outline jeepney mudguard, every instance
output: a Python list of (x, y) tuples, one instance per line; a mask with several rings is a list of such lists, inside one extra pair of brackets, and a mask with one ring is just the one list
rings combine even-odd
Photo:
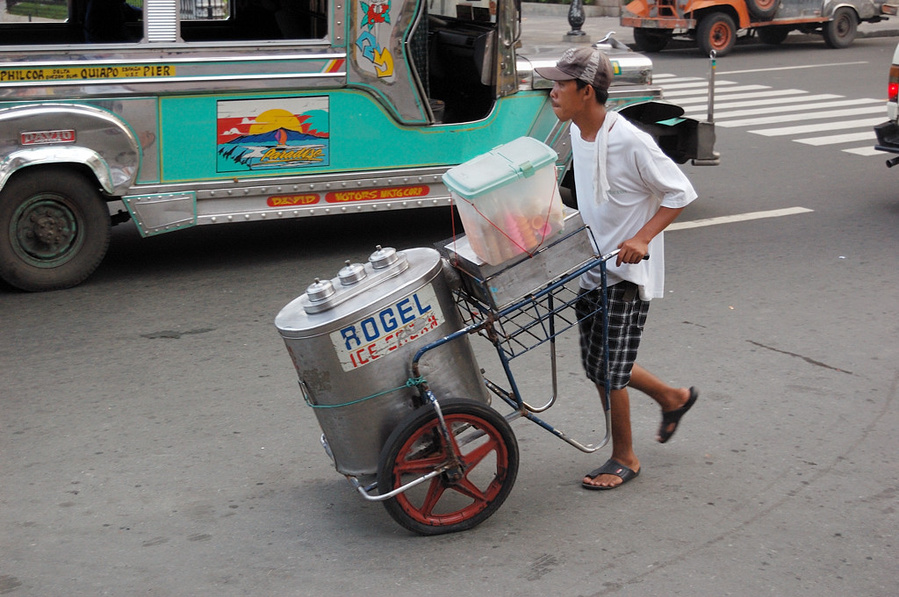
[(854, 10), (860, 20), (868, 20), (882, 14), (882, 2), (875, 3), (871, 0), (833, 0), (825, 3), (822, 10), (822, 15), (826, 17), (832, 17), (837, 9), (843, 7), (847, 7)]
[(111, 113), (91, 106), (56, 103), (42, 103), (0, 110), (0, 190), (4, 186), (11, 175), (20, 170), (31, 166), (51, 164), (76, 164), (88, 167), (95, 175), (100, 185), (108, 195), (122, 196), (133, 183), (137, 175), (141, 156), (138, 140), (129, 127)]

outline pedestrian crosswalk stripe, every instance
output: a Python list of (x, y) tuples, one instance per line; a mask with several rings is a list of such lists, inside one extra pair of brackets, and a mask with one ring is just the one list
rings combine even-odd
[[(758, 98), (771, 98), (784, 99), (787, 101), (796, 101), (797, 97), (790, 97), (782, 98), (782, 96), (792, 96), (799, 95), (808, 96), (808, 92), (801, 90), (792, 89), (784, 90), (769, 90), (765, 91), (756, 91), (744, 93), (730, 93), (725, 96), (723, 101), (729, 102), (735, 100), (752, 100)], [(677, 103), (682, 106), (697, 103), (707, 103), (708, 99), (707, 95), (701, 96), (678, 99)], [(720, 105), (720, 101), (716, 98), (715, 106)]]
[(844, 152), (867, 157), (874, 156), (886, 157), (892, 154), (887, 153), (877, 150), (872, 146), (861, 147), (849, 149), (843, 149)]
[[(797, 98), (793, 96), (785, 97), (772, 97), (761, 99), (729, 102), (716, 102), (714, 107), (716, 112), (737, 108), (745, 108), (759, 106), (768, 106), (796, 102)], [(837, 100), (846, 97), (834, 94), (819, 94), (817, 95), (806, 95), (801, 98), (804, 102), (809, 102), (825, 100)], [(685, 112), (698, 111), (700, 108), (685, 108)], [(705, 106), (703, 106), (701, 111), (705, 112)]]
[(800, 120), (819, 120), (829, 118), (839, 118), (847, 116), (854, 116), (863, 114), (880, 113), (885, 111), (883, 106), (873, 106), (865, 108), (856, 108), (852, 109), (824, 111), (801, 114), (787, 114), (758, 118), (753, 118), (730, 121), (720, 121), (716, 119), (716, 126), (727, 128), (773, 124), (785, 122), (792, 122)]
[[(665, 90), (686, 90), (698, 88), (708, 89), (708, 81), (702, 80), (697, 80), (695, 81), (689, 81), (677, 83), (665, 83)], [(715, 85), (716, 90), (723, 87), (727, 87), (738, 84), (735, 81), (717, 81)]]
[[(715, 94), (728, 94), (737, 91), (746, 91), (767, 90), (772, 89), (768, 86), (762, 85), (742, 85), (720, 88), (716, 82), (715, 90)], [(707, 86), (702, 88), (692, 89), (675, 90), (670, 92), (664, 91), (665, 87), (663, 86), (664, 98), (681, 97), (695, 95), (708, 94)]]
[(868, 140), (872, 141), (876, 141), (876, 135), (872, 129), (871, 131), (862, 132), (802, 139), (797, 139), (796, 142), (815, 146), (819, 146)]
[(801, 125), (768, 129), (751, 130), (750, 133), (766, 136), (776, 136), (797, 135), (828, 130), (841, 130), (864, 127), (869, 129), (875, 125), (883, 121), (883, 118), (876, 118), (861, 119), (846, 121), (836, 121), (828, 123), (822, 123), (806, 125)]
[(867, 104), (878, 104), (878, 110), (885, 112), (885, 102), (881, 100), (869, 99), (860, 100), (856, 99), (846, 99), (842, 100), (814, 103), (814, 102), (783, 106), (783, 105), (728, 111), (724, 110), (722, 106), (715, 106), (715, 119), (722, 119), (771, 114), (781, 114), (785, 112), (798, 111), (812, 111), (822, 109), (864, 105)]

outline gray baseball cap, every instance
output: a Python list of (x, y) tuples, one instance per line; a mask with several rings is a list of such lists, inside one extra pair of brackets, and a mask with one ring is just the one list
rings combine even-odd
[(604, 52), (591, 46), (575, 48), (568, 48), (554, 67), (535, 68), (535, 72), (542, 77), (554, 81), (560, 81), (578, 79), (599, 89), (608, 90), (613, 77), (613, 69), (610, 61)]

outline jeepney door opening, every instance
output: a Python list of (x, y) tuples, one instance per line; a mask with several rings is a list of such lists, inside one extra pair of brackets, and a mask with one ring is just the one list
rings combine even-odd
[[(453, 0), (429, 0), (426, 5), (427, 19), (421, 21), (427, 28), (427, 53), (426, 74), (422, 77), (429, 98), (442, 103), (443, 115), (438, 120), (447, 123), (469, 122), (485, 118), (490, 112), (496, 99), (495, 74), (495, 50), (497, 6), (495, 2), (457, 2)], [(420, 76), (423, 64), (416, 63)]]

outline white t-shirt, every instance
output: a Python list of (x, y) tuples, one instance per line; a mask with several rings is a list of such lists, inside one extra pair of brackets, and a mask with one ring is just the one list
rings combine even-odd
[[(575, 183), (579, 210), (585, 223), (590, 227), (600, 254), (606, 254), (616, 249), (620, 243), (633, 237), (661, 206), (672, 208), (684, 207), (696, 199), (697, 195), (691, 183), (677, 165), (660, 150), (652, 137), (620, 116), (610, 130), (607, 146), (608, 163), (606, 175), (609, 184), (608, 201), (600, 201), (594, 188), (595, 168), (599, 167), (597, 156), (602, 128), (595, 142), (582, 139), (579, 128), (572, 123), (570, 129), (573, 150)], [(607, 284), (611, 285), (626, 280), (639, 286), (641, 299), (661, 298), (664, 293), (664, 240), (661, 232), (649, 244), (649, 259), (636, 264), (626, 264), (616, 267), (614, 257), (607, 262)], [(580, 282), (581, 288), (592, 289), (600, 285), (599, 268), (584, 273)]]

